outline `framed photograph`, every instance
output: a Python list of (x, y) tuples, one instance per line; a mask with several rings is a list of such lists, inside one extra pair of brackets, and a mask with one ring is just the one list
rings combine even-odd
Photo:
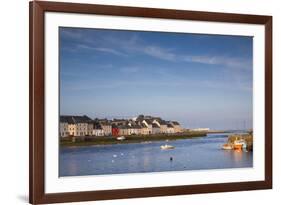
[(30, 203), (36, 204), (175, 195), (262, 189), (270, 189), (272, 185), (272, 16), (267, 16), (146, 8), (112, 6), (85, 4), (32, 1), (30, 7)]

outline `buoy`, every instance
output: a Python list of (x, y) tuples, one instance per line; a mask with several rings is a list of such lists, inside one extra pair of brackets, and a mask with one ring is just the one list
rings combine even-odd
[(173, 161), (173, 157), (170, 157), (170, 161)]

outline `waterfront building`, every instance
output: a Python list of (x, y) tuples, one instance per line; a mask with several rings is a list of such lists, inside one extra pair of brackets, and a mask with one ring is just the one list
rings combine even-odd
[(127, 126), (128, 128), (128, 135), (135, 135), (136, 134), (136, 130), (133, 124), (129, 122)]
[(93, 131), (94, 127), (93, 122), (89, 122), (88, 125), (88, 135), (91, 136), (93, 135)]
[(72, 116), (72, 117), (74, 124), (73, 125), (74, 129), (74, 136), (85, 136), (89, 135), (88, 130), (88, 124), (91, 120), (88, 116), (84, 115), (85, 116)]
[(119, 135), (121, 136), (125, 135), (129, 135), (129, 126), (125, 125), (120, 125), (119, 127), (118, 125), (119, 131)]
[(146, 135), (150, 134), (149, 128), (147, 127), (145, 123), (142, 123), (141, 126), (141, 133), (142, 135)]
[(65, 138), (63, 137), (68, 137), (69, 135), (69, 129), (67, 118), (66, 118), (62, 116), (60, 118), (60, 123), (59, 130), (60, 128), (59, 135), (60, 137)]
[(175, 133), (179, 133), (184, 131), (183, 130), (180, 124), (176, 121), (172, 121), (171, 123), (173, 126), (175, 130)]
[(120, 125), (126, 125), (128, 122), (128, 120), (124, 119), (113, 119), (111, 122), (111, 124)]
[(167, 124), (167, 133), (170, 134), (176, 133), (175, 132), (175, 130), (172, 124)]
[(141, 131), (142, 127), (140, 125), (136, 124), (132, 125), (132, 126), (134, 130), (134, 134), (139, 135), (141, 134)]
[(160, 133), (167, 133), (167, 122), (163, 120), (160, 118), (155, 118), (153, 121), (153, 123), (156, 123), (160, 128)]
[(119, 136), (119, 129), (117, 125), (113, 124), (112, 127), (112, 135), (116, 137)]
[(103, 130), (101, 125), (98, 121), (94, 121), (91, 123), (93, 127), (92, 131), (92, 135), (95, 136), (104, 136), (105, 134), (104, 130)]
[(130, 126), (128, 126), (128, 135), (135, 135), (136, 133), (134, 127)]
[[(66, 137), (67, 136), (85, 136), (89, 134), (88, 131), (88, 122), (92, 121), (91, 120), (88, 116), (84, 115), (85, 116), (61, 116), (60, 121), (60, 130), (65, 128), (68, 127), (67, 135), (63, 135)], [(67, 126), (66, 124), (67, 122)]]
[(151, 134), (152, 132), (152, 120), (150, 119), (145, 119), (141, 122), (144, 124), (145, 124), (145, 125), (148, 129), (148, 134)]
[[(178, 133), (184, 131), (180, 125), (177, 121), (167, 121), (163, 120), (159, 117), (148, 116), (140, 115), (138, 117), (131, 119), (114, 119), (110, 121), (106, 119), (97, 119), (93, 120), (86, 115), (80, 116), (69, 116), (65, 115), (60, 117), (59, 128), (59, 137), (67, 137), (72, 136), (76, 137), (91, 136), (111, 136), (134, 135), (144, 135), (164, 133)], [(203, 129), (201, 131), (204, 131), (203, 128), (198, 128), (197, 131), (200, 131), (199, 129)]]
[(136, 135), (141, 134), (141, 127), (138, 123), (137, 125), (137, 122), (133, 120), (129, 120), (127, 126), (128, 124), (128, 135)]
[(109, 121), (105, 119), (106, 120), (99, 120), (99, 122), (104, 132), (104, 135), (107, 136), (111, 136), (112, 134), (112, 126)]
[(161, 133), (161, 131), (160, 126), (156, 123), (152, 123), (152, 134), (157, 134)]

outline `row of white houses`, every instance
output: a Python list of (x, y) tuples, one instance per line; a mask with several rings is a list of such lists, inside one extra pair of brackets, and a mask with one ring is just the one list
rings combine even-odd
[(115, 119), (111, 120), (103, 119), (97, 119), (93, 120), (85, 115), (83, 116), (60, 116), (60, 137), (79, 136), (111, 136), (134, 135), (138, 135), (161, 134), (171, 134), (183, 132), (181, 125), (175, 121), (165, 121), (158, 117), (155, 117), (139, 115), (137, 118), (131, 119)]

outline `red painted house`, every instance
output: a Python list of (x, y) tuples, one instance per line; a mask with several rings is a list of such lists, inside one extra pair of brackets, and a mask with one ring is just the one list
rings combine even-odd
[(116, 125), (112, 125), (112, 136), (116, 136), (116, 138), (119, 134), (119, 129)]

